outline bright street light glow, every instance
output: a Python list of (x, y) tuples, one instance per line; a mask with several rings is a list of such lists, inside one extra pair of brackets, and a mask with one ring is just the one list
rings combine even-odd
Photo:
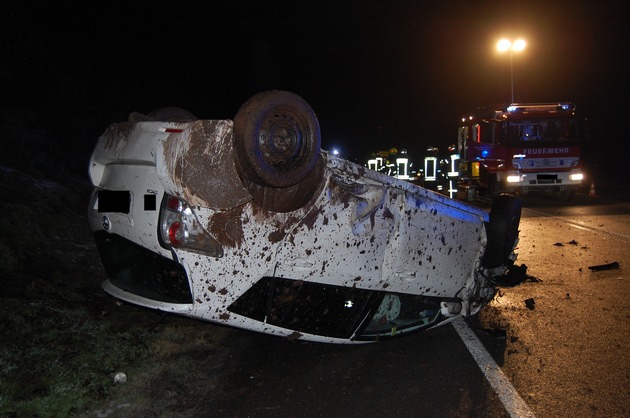
[(517, 51), (521, 51), (525, 49), (526, 43), (523, 39), (517, 39), (512, 45), (512, 50)]
[(512, 44), (511, 43), (509, 40), (505, 39), (501, 39), (498, 43), (497, 46), (497, 50), (500, 52), (504, 52), (510, 49)]
[(521, 51), (525, 49), (526, 43), (524, 39), (518, 39), (513, 42), (507, 39), (501, 39), (497, 44), (497, 49), (499, 52), (514, 51)]

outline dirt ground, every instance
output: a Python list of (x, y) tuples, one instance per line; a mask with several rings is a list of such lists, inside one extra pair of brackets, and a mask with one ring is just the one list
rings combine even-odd
[[(109, 416), (195, 416), (197, 405), (185, 403), (187, 399), (206, 399), (214, 384), (213, 372), (218, 372), (228, 350), (223, 342), (233, 330), (185, 318), (170, 316), (121, 303), (108, 296), (99, 286), (105, 276), (84, 215), (89, 193), (87, 182), (76, 181), (65, 184), (34, 178), (24, 173), (3, 167), (0, 173), (1, 195), (12, 198), (2, 200), (0, 280), (0, 417)], [(125, 373), (126, 382), (115, 382), (115, 374)], [(190, 381), (205, 382), (201, 385), (191, 385)]]

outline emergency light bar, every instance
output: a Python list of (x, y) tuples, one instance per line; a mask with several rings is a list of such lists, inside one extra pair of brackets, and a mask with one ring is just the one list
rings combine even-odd
[(568, 102), (564, 102), (560, 103), (551, 103), (529, 104), (513, 104), (507, 107), (507, 111), (511, 113), (520, 112), (539, 112), (562, 111), (571, 111), (575, 110), (575, 104)]

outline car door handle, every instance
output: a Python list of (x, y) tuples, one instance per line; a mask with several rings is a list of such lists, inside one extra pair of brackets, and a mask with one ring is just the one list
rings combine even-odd
[(401, 270), (403, 271), (399, 271), (395, 272), (395, 277), (400, 278), (408, 280), (412, 280), (416, 278), (417, 272), (418, 271), (412, 270)]
[(290, 259), (286, 259), (284, 262), (286, 265), (294, 267), (299, 267), (308, 268), (313, 266), (313, 263), (310, 262), (303, 258), (292, 258)]

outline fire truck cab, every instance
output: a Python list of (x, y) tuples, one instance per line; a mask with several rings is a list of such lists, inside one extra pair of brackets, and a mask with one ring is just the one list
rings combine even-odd
[(557, 103), (530, 103), (483, 107), (462, 118), (458, 134), (458, 150), (460, 157), (460, 189), (476, 188), (478, 192), (492, 197), (503, 192), (525, 194), (531, 191), (553, 192), (568, 200), (582, 184), (583, 178), (581, 155), (581, 128), (575, 112), (575, 104), (568, 102)]

